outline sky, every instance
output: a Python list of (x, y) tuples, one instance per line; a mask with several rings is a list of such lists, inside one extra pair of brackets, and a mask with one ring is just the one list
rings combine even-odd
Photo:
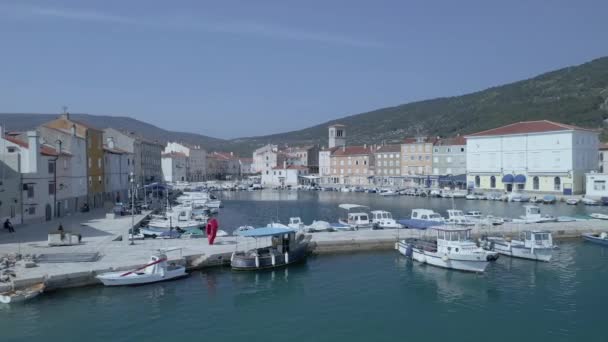
[(267, 0), (249, 1), (83, 0), (0, 0), (0, 113), (59, 113), (65, 105), (70, 112), (134, 117), (166, 129), (198, 133), (223, 138), (264, 135), (300, 129), (338, 118), (384, 107), (437, 97), (459, 95), (518, 80), (566, 66), (580, 64), (608, 54), (608, 1), (471, 1)]

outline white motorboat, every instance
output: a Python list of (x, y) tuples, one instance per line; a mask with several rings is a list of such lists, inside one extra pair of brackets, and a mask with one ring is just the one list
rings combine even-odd
[(554, 222), (557, 220), (554, 216), (542, 215), (538, 206), (527, 205), (524, 206), (525, 210), (525, 215), (520, 217), (519, 219), (513, 219), (513, 223), (525, 223), (523, 224), (535, 223)]
[(383, 189), (378, 192), (378, 194), (381, 196), (395, 196), (399, 195), (399, 193), (395, 191), (388, 189)]
[[(347, 215), (346, 219), (339, 219), (339, 223), (346, 225), (354, 229), (368, 229), (372, 228), (372, 225), (369, 216), (370, 215), (366, 212), (370, 209), (366, 206), (354, 204), (340, 204), (339, 207), (347, 211)], [(357, 210), (353, 211), (350, 210)]]
[(520, 233), (520, 239), (518, 240), (501, 237), (487, 237), (480, 240), (480, 245), (487, 250), (495, 251), (501, 254), (514, 257), (547, 262), (551, 260), (554, 247), (551, 233), (547, 231), (535, 231), (524, 231)]
[(309, 232), (326, 232), (333, 231), (335, 230), (331, 224), (329, 222), (325, 221), (313, 221), (310, 225), (305, 227), (305, 230)]
[(482, 214), (480, 211), (476, 211), (474, 210), (472, 211), (468, 211), (464, 216), (468, 219), (472, 221), (476, 220), (480, 220), (482, 218)]
[(606, 220), (608, 220), (608, 215), (599, 213), (593, 213), (589, 215), (589, 216), (595, 219)]
[(393, 218), (391, 213), (387, 211), (378, 210), (370, 211), (371, 215), (372, 224), (384, 229), (399, 229), (404, 227)]
[(156, 254), (151, 257), (149, 263), (143, 266), (127, 272), (112, 272), (100, 274), (96, 278), (100, 280), (105, 286), (114, 286), (139, 285), (159, 282), (187, 276), (187, 274), (184, 266), (177, 265), (174, 263), (168, 263), (168, 259), (166, 253), (175, 249), (162, 249)]
[(426, 209), (413, 209), (411, 213), (411, 219), (418, 220), (429, 221), (434, 222), (443, 223), (446, 221), (445, 220), (441, 215), (437, 213), (432, 210)]
[(454, 209), (450, 209), (448, 210), (447, 211), (448, 215), (447, 222), (452, 224), (468, 226), (469, 225), (474, 225), (475, 223), (467, 218), (464, 214), (463, 211)]
[(0, 293), (0, 303), (8, 304), (24, 302), (37, 296), (44, 292), (45, 288), (46, 287), (44, 283), (39, 283), (22, 289), (16, 290), (15, 289), (6, 292)]
[(459, 191), (457, 190), (452, 192), (451, 198), (466, 198), (467, 194), (467, 191)]
[(402, 240), (397, 243), (396, 247), (400, 253), (419, 262), (439, 267), (464, 271), (476, 272), (480, 273), (484, 272), (489, 262), (497, 259), (499, 255), (495, 252), (487, 251), (477, 246), (470, 238), (470, 228), (446, 227), (433, 227), (436, 233), (436, 237), (434, 241), (415, 239), (410, 239)]
[(219, 208), (222, 206), (222, 202), (214, 195), (208, 192), (203, 191), (197, 192), (185, 192), (175, 200), (179, 203), (186, 204), (194, 203), (194, 202), (203, 204), (209, 208)]
[(233, 231), (233, 236), (237, 236), (246, 231), (255, 229), (255, 227), (251, 226), (241, 226), (239, 227)]
[(583, 197), (582, 199), (581, 197), (581, 202), (586, 205), (592, 206), (596, 206), (600, 204), (600, 202), (592, 199)]
[(479, 211), (469, 211), (464, 215), (466, 219), (475, 224), (496, 225), (500, 225), (504, 223), (504, 219), (503, 219), (499, 217), (495, 217), (491, 215), (483, 216), (481, 212)]
[(291, 217), (289, 220), (289, 224), (287, 225), (290, 229), (291, 228), (298, 230), (298, 231), (303, 229), (305, 228), (305, 224), (303, 222), (300, 217)]
[(566, 204), (571, 205), (577, 205), (580, 201), (580, 199), (576, 198), (570, 198), (566, 200)]
[(468, 200), (475, 200), (479, 199), (477, 195), (472, 194), (468, 194), (465, 198)]

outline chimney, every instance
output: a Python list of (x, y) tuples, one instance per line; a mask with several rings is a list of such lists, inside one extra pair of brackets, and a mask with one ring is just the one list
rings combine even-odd
[(283, 169), (286, 169), (287, 168), (286, 163), (286, 161), (283, 161)]
[(39, 137), (37, 131), (28, 131), (27, 133), (28, 145), (28, 149), (27, 158), (29, 170), (27, 170), (31, 173), (36, 173), (38, 164), (38, 156), (40, 152), (39, 140), (38, 139)]
[(233, 156), (234, 155), (233, 152), (230, 152), (230, 156)]
[(107, 145), (109, 149), (114, 149), (115, 147), (114, 138), (112, 137), (107, 137)]

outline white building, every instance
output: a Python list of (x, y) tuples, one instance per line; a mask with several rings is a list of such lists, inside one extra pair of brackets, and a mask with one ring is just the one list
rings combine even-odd
[(253, 153), (253, 170), (255, 173), (259, 173), (268, 175), (273, 168), (277, 166), (279, 161), (278, 158), (279, 151), (277, 145), (269, 144), (257, 149)]
[(172, 152), (163, 154), (161, 163), (163, 176), (165, 182), (185, 182), (187, 179), (187, 174), (186, 170), (187, 162), (187, 157), (184, 153), (178, 152)]
[(309, 174), (308, 167), (303, 166), (291, 165), (282, 165), (284, 166), (274, 168), (268, 173), (262, 173), (261, 178), (261, 185), (268, 187), (274, 187), (278, 186), (281, 187), (292, 186), (294, 187), (300, 184), (301, 178)]
[(193, 182), (197, 182), (206, 181), (208, 172), (207, 157), (207, 152), (199, 146), (190, 146), (175, 142), (168, 142), (164, 151), (165, 154), (175, 152), (182, 153), (187, 156), (186, 165), (186, 181)]
[(106, 200), (114, 203), (127, 202), (130, 184), (130, 174), (132, 170), (131, 164), (133, 159), (133, 155), (116, 147), (112, 137), (108, 137), (103, 147), (104, 149), (104, 172), (105, 182), (104, 189), (106, 193)]
[[(37, 131), (27, 131), (27, 140), (23, 140), (16, 136), (5, 135), (2, 140), (3, 150), (3, 161), (13, 170), (21, 174), (21, 190), (19, 195), (22, 200), (20, 211), (22, 222), (32, 222), (52, 219), (55, 210), (56, 192), (55, 180), (56, 162), (63, 163), (63, 157), (59, 158), (57, 151), (47, 146), (42, 146)], [(10, 156), (4, 156), (5, 153)], [(67, 158), (66, 154), (62, 155)]]
[(602, 173), (587, 173), (586, 176), (586, 192), (585, 197), (598, 200), (602, 199), (604, 197), (608, 198), (608, 174)]
[(62, 155), (57, 166), (57, 216), (64, 216), (79, 212), (81, 206), (87, 202), (87, 193), (88, 189), (87, 178), (87, 169), (86, 152), (87, 146), (85, 138), (78, 135), (75, 129), (67, 131), (62, 129), (47, 127), (43, 125), (38, 128), (42, 144), (49, 146), (57, 150), (61, 149)]
[(516, 190), (522, 191), (562, 193), (567, 195), (583, 193), (585, 186), (585, 174), (597, 168), (598, 132), (594, 130), (543, 120), (516, 123), (467, 136), (466, 154), (467, 182), (469, 188), (506, 191), (510, 192)]

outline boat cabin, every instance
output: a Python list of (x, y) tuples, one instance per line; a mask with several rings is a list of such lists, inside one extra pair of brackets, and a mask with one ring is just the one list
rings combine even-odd
[(527, 205), (525, 207), (524, 205), (525, 211), (525, 217), (528, 218), (540, 218), (542, 217), (539, 206)]
[(378, 210), (374, 210), (376, 211), (371, 211), (372, 220), (375, 221), (391, 219), (393, 219), (392, 215), (390, 212)]
[[(301, 260), (306, 255), (307, 241), (302, 242), (296, 239), (296, 231), (290, 228), (272, 227), (263, 227), (239, 232), (237, 236), (253, 238), (256, 240), (256, 245), (260, 244), (262, 239), (270, 240), (267, 247), (256, 248), (243, 251), (236, 251), (232, 254), (231, 261), (232, 268), (236, 270), (252, 270), (277, 267)], [(237, 250), (238, 250), (238, 239), (237, 241)]]
[(355, 226), (364, 226), (369, 225), (370, 221), (369, 217), (367, 213), (349, 213), (347, 219), (347, 221), (348, 225)]
[(524, 242), (524, 246), (528, 248), (550, 248), (553, 246), (552, 239), (552, 234), (548, 231), (538, 231), (524, 231), (520, 233), (520, 239)]
[(411, 215), (411, 219), (430, 221), (440, 222), (444, 222), (444, 218), (440, 216), (440, 215), (432, 210), (424, 209), (413, 209)]
[[(340, 222), (348, 225), (354, 228), (367, 228), (371, 227), (370, 215), (368, 213), (369, 207), (355, 204), (340, 204), (339, 207), (347, 211), (347, 216), (345, 220), (340, 219)], [(352, 210), (358, 210), (356, 211), (350, 211)]]
[(468, 211), (465, 215), (465, 217), (474, 218), (480, 218), (482, 217), (482, 213), (479, 211)]
[(291, 217), (289, 220), (289, 225), (292, 226), (292, 225), (297, 226), (302, 225), (303, 223), (300, 217)]

